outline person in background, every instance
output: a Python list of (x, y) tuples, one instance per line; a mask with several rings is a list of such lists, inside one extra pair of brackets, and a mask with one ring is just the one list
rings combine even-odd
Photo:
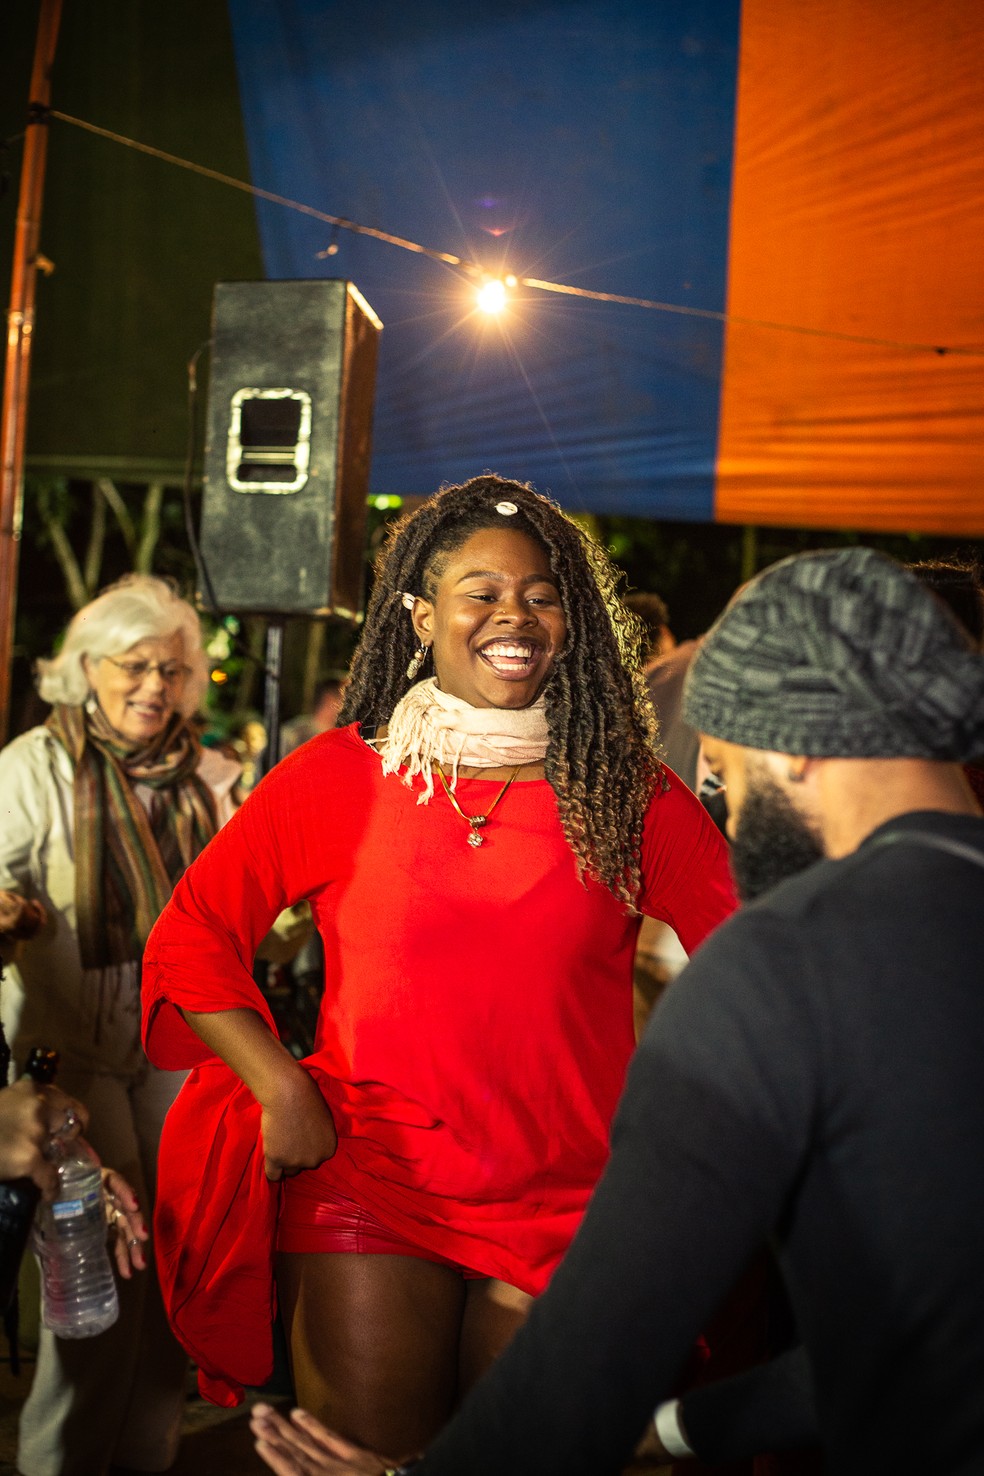
[[(41, 1085), (25, 1075), (11, 1085), (0, 1086), (0, 1184), (29, 1177), (48, 1200), (57, 1186), (56, 1168), (46, 1150), (53, 1138), (69, 1141), (87, 1130), (89, 1116), (85, 1106), (52, 1083)], [(120, 1274), (129, 1280), (133, 1268), (145, 1270), (146, 1262), (142, 1244), (150, 1237), (132, 1189), (116, 1171), (104, 1167), (103, 1181), (109, 1230), (114, 1235), (113, 1251)], [(41, 903), (27, 901), (9, 892), (0, 892), (0, 945), (6, 952), (17, 942), (32, 936), (46, 920)], [(18, 1316), (16, 1308), (18, 1267), (3, 1265), (4, 1292), (0, 1299), (0, 1312), (11, 1347), (11, 1367), (15, 1371)], [(11, 1067), (11, 1053), (0, 1020), (0, 1079), (6, 1080)], [(4, 967), (0, 956), (0, 1000), (3, 995)]]
[[(632, 591), (624, 597), (624, 604), (643, 622), (646, 642), (642, 671), (658, 718), (661, 749), (670, 768), (696, 793), (699, 746), (697, 735), (681, 720), (680, 705), (684, 678), (697, 643), (688, 641), (679, 646), (669, 626), (669, 612), (663, 599), (654, 592)], [(687, 952), (669, 924), (654, 918), (644, 918), (640, 930), (634, 968), (634, 1005), (637, 1036), (641, 1034), (650, 1013), (665, 990), (687, 962)]]
[[(279, 1032), (295, 1056), (308, 1055), (313, 1048), (318, 1015), (324, 987), (324, 957), (320, 938), (313, 927), (303, 945), (281, 972), (285, 997), (280, 1019), (275, 1012)], [(285, 757), (303, 743), (334, 727), (343, 702), (348, 679), (348, 672), (337, 670), (328, 673), (315, 687), (311, 714), (303, 714), (283, 725), (280, 736), (280, 758)]]
[(89, 1117), (83, 1105), (52, 1089), (38, 1087), (29, 1077), (23, 1077), (12, 1085), (0, 1088), (0, 1182), (21, 1178), (31, 1178), (41, 1191), (49, 1196), (57, 1181), (54, 1166), (43, 1154), (50, 1137), (58, 1133), (66, 1137), (76, 1136), (85, 1129)]
[(234, 802), (238, 806), (257, 783), (263, 772), (264, 757), (268, 741), (268, 734), (264, 723), (259, 718), (247, 718), (223, 743), (222, 750), (237, 766), (239, 773), (235, 788)]
[(281, 757), (285, 757), (301, 744), (335, 726), (342, 705), (349, 674), (342, 671), (331, 671), (315, 687), (311, 713), (302, 715), (287, 722), (281, 727)]
[(625, 606), (641, 621), (644, 628), (646, 645), (643, 654), (643, 671), (646, 675), (660, 659), (666, 656), (676, 647), (677, 643), (669, 624), (669, 614), (665, 601), (654, 592), (632, 591), (623, 597)]
[(694, 730), (684, 719), (681, 708), (684, 680), (699, 644), (695, 639), (678, 643), (670, 630), (668, 609), (660, 597), (651, 593), (633, 592), (626, 597), (626, 603), (645, 623), (650, 643), (644, 670), (650, 697), (659, 717), (661, 742), (667, 763), (692, 790), (698, 793), (704, 774), (699, 771), (699, 740)]
[[(153, 1204), (157, 1147), (163, 1121), (184, 1075), (151, 1067), (140, 1045), (140, 960), (147, 936), (176, 881), (230, 813), (238, 765), (200, 744), (189, 722), (209, 680), (198, 616), (164, 579), (133, 574), (107, 589), (75, 615), (57, 657), (40, 664), (40, 693), (55, 706), (46, 722), (15, 739), (0, 754), (0, 893), (22, 934), (8, 969), (2, 1017), (14, 1056), (21, 1065), (33, 1046), (51, 1047), (60, 1054), (59, 1085), (89, 1108), (92, 1147), (133, 1185), (141, 1204)], [(167, 1325), (153, 1272), (122, 1287), (120, 1320), (97, 1338), (72, 1343), (42, 1331), (34, 1382), (21, 1416), (18, 1467), (23, 1476), (101, 1476), (112, 1464), (137, 1470), (164, 1470), (176, 1457), (188, 1362)]]
[[(84, 1105), (51, 1085), (40, 1087), (26, 1076), (11, 1085), (0, 1088), (0, 1183), (23, 1178), (30, 1178), (48, 1199), (56, 1187), (56, 1170), (44, 1150), (52, 1137), (71, 1140), (87, 1130), (88, 1114)], [(107, 1215), (116, 1265), (122, 1278), (130, 1280), (133, 1269), (145, 1270), (146, 1260), (143, 1245), (149, 1234), (133, 1190), (120, 1174), (104, 1166), (103, 1179), (107, 1200)]]
[[(741, 895), (754, 898), (704, 944), (655, 1013), (633, 1062), (614, 1126), (611, 1158), (571, 1249), (515, 1339), (437, 1440), (403, 1467), (418, 1476), (611, 1476), (623, 1466), (653, 1413), (662, 1455), (732, 1459), (738, 1451), (818, 1440), (837, 1476), (966, 1476), (984, 1469), (984, 1260), (981, 1256), (984, 1014), (979, 965), (984, 947), (984, 819), (961, 768), (984, 738), (984, 658), (954, 617), (905, 568), (870, 550), (854, 548), (797, 555), (753, 578), (707, 634), (689, 677), (685, 709), (728, 792), (733, 866)], [(784, 1397), (730, 1402), (691, 1428), (686, 1416), (713, 1393), (665, 1401), (694, 1333), (765, 1235), (774, 1235), (803, 1344), (798, 1373), (770, 1385)], [(280, 1476), (377, 1476), (395, 1464), (338, 1439), (307, 1415), (288, 1422), (264, 1405), (252, 1414), (260, 1454)]]
[[(638, 674), (638, 627), (616, 597), (617, 577), (604, 552), (553, 504), (523, 485), (487, 475), (442, 491), (394, 527), (382, 553), (341, 722), (276, 765), (178, 886), (147, 947), (144, 989), (147, 1051), (162, 1066), (198, 1065), (167, 1123), (157, 1230), (173, 1272), (168, 1304), (211, 1398), (231, 1403), (269, 1370), (273, 1256), (298, 1395), (364, 1442), (409, 1452), (436, 1432), (460, 1396), (508, 1342), (564, 1253), (606, 1159), (609, 1121), (633, 1047), (631, 969), (640, 911), (668, 919), (692, 949), (733, 909), (725, 845), (693, 795), (657, 762), (654, 717)], [(302, 1065), (278, 1042), (244, 961), (275, 911), (306, 896), (325, 946), (327, 980), (315, 1051)]]

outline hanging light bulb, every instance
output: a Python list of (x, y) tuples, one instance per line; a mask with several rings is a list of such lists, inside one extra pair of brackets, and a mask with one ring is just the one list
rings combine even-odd
[(502, 311), (506, 303), (506, 285), (499, 279), (489, 279), (478, 289), (477, 300), (479, 308), (487, 314), (496, 314)]

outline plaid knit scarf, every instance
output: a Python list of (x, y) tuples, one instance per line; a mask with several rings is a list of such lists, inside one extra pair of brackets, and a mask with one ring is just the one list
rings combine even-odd
[[(83, 969), (97, 969), (139, 959), (150, 932), (181, 874), (217, 831), (217, 817), (211, 793), (196, 773), (201, 753), (199, 742), (181, 715), (175, 712), (160, 735), (141, 749), (126, 741), (111, 728), (98, 706), (91, 712), (77, 706), (57, 705), (46, 724), (67, 751), (74, 767), (74, 816), (77, 928)], [(149, 814), (135, 793), (135, 785), (146, 785), (155, 793)]]

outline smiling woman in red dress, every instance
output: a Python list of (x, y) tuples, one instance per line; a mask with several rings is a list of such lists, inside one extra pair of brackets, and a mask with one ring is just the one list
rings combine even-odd
[[(340, 727), (308, 743), (273, 770), (185, 876), (147, 946), (145, 979), (147, 1052), (163, 1064), (196, 1067), (169, 1122), (163, 1157), (159, 1249), (174, 1325), (198, 1359), (209, 1392), (264, 1376), (272, 1253), (299, 1402), (363, 1445), (393, 1452), (419, 1449), (510, 1337), (568, 1246), (607, 1156), (607, 1132), (633, 1046), (632, 959), (641, 913), (667, 920), (691, 951), (734, 906), (723, 841), (690, 791), (658, 762), (655, 719), (638, 675), (638, 629), (615, 595), (617, 577), (603, 552), (551, 502), (524, 486), (487, 475), (443, 491), (395, 527), (383, 553)], [(249, 972), (255, 944), (284, 905), (308, 899), (326, 949), (326, 988), (314, 1054), (299, 1064), (279, 1042)]]

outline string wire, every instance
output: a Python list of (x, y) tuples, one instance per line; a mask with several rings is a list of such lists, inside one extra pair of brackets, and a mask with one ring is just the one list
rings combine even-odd
[[(197, 175), (332, 226), (335, 234), (340, 230), (372, 238), (455, 268), (483, 280), (490, 275), (482, 265), (454, 253), (441, 251), (395, 234), (326, 212), (102, 127), (51, 108), (47, 116)], [(907, 341), (743, 316), (722, 311), (608, 292), (530, 277), (516, 276), (517, 286), (584, 299), (718, 322), (722, 324), (789, 333), (861, 345), (944, 356), (984, 357), (984, 347)]]

